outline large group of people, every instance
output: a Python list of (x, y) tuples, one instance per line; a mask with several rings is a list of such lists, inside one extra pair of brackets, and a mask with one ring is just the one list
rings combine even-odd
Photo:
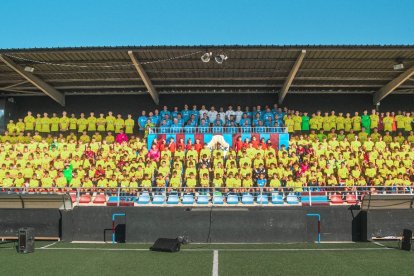
[(29, 111), (24, 118), (20, 118), (16, 121), (10, 120), (6, 127), (10, 136), (17, 136), (21, 133), (37, 133), (41, 135), (76, 134), (76, 135), (85, 133), (91, 135), (96, 132), (105, 135), (110, 132), (115, 135), (123, 129), (127, 135), (138, 134), (137, 129), (142, 131), (146, 129), (158, 127), (161, 133), (192, 132), (212, 132), (216, 133), (225, 132), (253, 132), (258, 133), (270, 131), (278, 132), (273, 128), (284, 127), (290, 133), (308, 133), (313, 130), (318, 133), (335, 131), (347, 133), (351, 131), (358, 133), (363, 131), (369, 134), (375, 130), (381, 133), (401, 133), (406, 135), (413, 130), (414, 122), (414, 112), (408, 112), (404, 111), (379, 113), (375, 110), (359, 112), (349, 113), (323, 112), (319, 111), (312, 113), (278, 107), (276, 104), (272, 106), (256, 106), (243, 108), (238, 105), (234, 110), (232, 105), (226, 108), (220, 107), (218, 112), (213, 105), (208, 111), (203, 104), (199, 110), (195, 104), (190, 110), (187, 104), (181, 111), (177, 106), (170, 110), (166, 105), (161, 110), (145, 111), (135, 120), (130, 113), (124, 119), (120, 113), (115, 116), (110, 110), (107, 114), (100, 113), (97, 118), (92, 111), (87, 118), (83, 112), (77, 117), (73, 112), (69, 117), (65, 111), (59, 116), (54, 112), (50, 117), (48, 113), (32, 115)]
[(54, 192), (65, 192), (75, 189), (85, 192), (103, 191), (114, 194), (117, 188), (121, 188), (123, 192), (135, 194), (141, 191), (162, 192), (208, 193), (212, 191), (230, 192), (240, 194), (247, 193), (288, 191), (299, 192), (308, 189), (330, 189), (335, 186), (335, 191), (354, 191), (360, 187), (363, 191), (380, 192), (404, 192), (414, 186), (414, 153), (413, 112), (381, 113), (364, 111), (361, 116), (357, 112), (353, 115), (331, 112), (323, 114), (319, 112), (311, 114), (274, 106), (245, 108), (229, 106), (225, 112), (223, 107), (217, 111), (212, 106), (209, 111), (203, 105), (199, 111), (195, 105), (191, 110), (186, 106), (180, 112), (176, 106), (171, 112), (165, 106), (161, 112), (143, 112), (136, 122), (141, 130), (162, 126), (172, 128), (176, 124), (183, 128), (187, 125), (212, 127), (216, 126), (253, 127), (259, 126), (286, 127), (292, 135), (288, 147), (278, 148), (269, 141), (252, 139), (243, 141), (239, 140), (229, 149), (224, 149), (218, 144), (211, 148), (199, 141), (156, 140), (148, 147), (140, 132), (134, 132), (134, 121), (130, 114), (125, 121), (120, 114), (114, 117), (110, 111), (107, 116), (101, 113), (97, 119), (92, 112), (87, 119), (82, 113), (78, 119), (74, 114), (67, 117), (65, 111), (60, 118), (55, 113), (50, 117), (46, 114), (33, 117), (31, 113), (16, 123), (10, 122), (5, 133), (0, 136), (0, 181), (3, 191), (22, 189), (29, 191)]

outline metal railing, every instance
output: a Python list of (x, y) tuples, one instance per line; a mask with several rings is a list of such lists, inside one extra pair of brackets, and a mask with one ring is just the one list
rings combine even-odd
[[(269, 204), (273, 206), (278, 205), (307, 205), (311, 206), (326, 203), (327, 205), (338, 203), (359, 204), (365, 195), (374, 194), (413, 194), (414, 186), (326, 186), (282, 187), (274, 188), (266, 186), (265, 187), (237, 188), (215, 187), (182, 187), (176, 188), (165, 186), (161, 187), (137, 187), (139, 188), (123, 187), (110, 188), (104, 187), (82, 188), (72, 188), (68, 187), (60, 188), (55, 187), (51, 188), (29, 188), (31, 187), (17, 188), (12, 187), (6, 188), (0, 188), (0, 193), (7, 194), (69, 194), (73, 196), (77, 204), (83, 195), (93, 197), (98, 195), (105, 196), (105, 203), (111, 202), (113, 206), (120, 206), (128, 202), (132, 205), (150, 204), (159, 206), (169, 205), (169, 197), (173, 194), (178, 201), (172, 205), (182, 204), (185, 205), (185, 197), (189, 195), (194, 199), (192, 204), (203, 205), (221, 205), (225, 204), (230, 205), (258, 205), (263, 206)], [(148, 203), (143, 203), (138, 200), (142, 196), (148, 197)], [(154, 204), (154, 198), (161, 199), (160, 203)], [(203, 204), (198, 201), (200, 197), (204, 198)], [(228, 202), (231, 197), (232, 202)], [(111, 198), (115, 200), (108, 201)], [(243, 200), (247, 198), (247, 202)], [(220, 196), (222, 200), (220, 203)]]
[(204, 133), (218, 134), (229, 133), (227, 134), (244, 133), (260, 133), (265, 134), (284, 133), (288, 133), (287, 127), (250, 127), (252, 126), (247, 127), (215, 126), (203, 127), (197, 126), (199, 127), (186, 127), (188, 126), (180, 127), (173, 127), (175, 126), (168, 127), (164, 127), (155, 127), (149, 128), (149, 134), (173, 134), (186, 133), (190, 134), (197, 133), (206, 134)]

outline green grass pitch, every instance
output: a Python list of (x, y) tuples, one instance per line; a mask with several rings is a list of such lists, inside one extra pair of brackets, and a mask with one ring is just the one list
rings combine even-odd
[(214, 275), (213, 262), (214, 250), (218, 256), (217, 275), (414, 275), (414, 269), (412, 262), (414, 258), (414, 252), (398, 251), (396, 242), (385, 242), (381, 245), (373, 243), (330, 243), (316, 244), (312, 243), (284, 244), (194, 244), (182, 246), (182, 250), (177, 253), (152, 252), (148, 250), (150, 244), (104, 244), (52, 242), (36, 242), (36, 249), (34, 253), (28, 254), (18, 254), (14, 248), (15, 243), (4, 243), (0, 245), (0, 275), (151, 275)]

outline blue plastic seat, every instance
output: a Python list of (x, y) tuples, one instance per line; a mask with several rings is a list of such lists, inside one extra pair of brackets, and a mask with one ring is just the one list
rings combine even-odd
[(265, 195), (260, 195), (260, 193), (257, 197), (256, 202), (258, 204), (267, 204), (269, 203), (268, 199), (268, 195), (267, 194)]
[(224, 199), (222, 195), (214, 195), (213, 198), (213, 204), (220, 205), (222, 205), (224, 203)]
[(254, 202), (254, 197), (250, 194), (243, 194), (242, 197), (242, 203), (245, 204), (253, 204)]
[(172, 204), (170, 205), (178, 204), (179, 202), (179, 198), (178, 194), (171, 194), (168, 196), (167, 203), (168, 204)]
[(141, 196), (150, 196), (148, 191), (143, 191), (141, 194)]
[(238, 204), (239, 202), (238, 196), (234, 194), (229, 194), (227, 197), (227, 204)]
[(110, 196), (107, 202), (110, 203), (117, 203), (118, 201), (118, 197), (116, 196)]
[(295, 194), (291, 193), (287, 196), (286, 200), (288, 204), (299, 204), (299, 200), (297, 196)]
[(191, 194), (187, 194), (183, 196), (183, 198), (182, 203), (185, 204), (193, 204), (194, 202), (194, 196)]
[(284, 204), (283, 196), (277, 193), (273, 193), (272, 196), (272, 203), (275, 204)]
[(152, 202), (154, 204), (164, 204), (165, 202), (165, 197), (162, 195), (154, 195)]
[(137, 199), (137, 197), (135, 196), (129, 196), (127, 197), (126, 197), (125, 201), (135, 202)]
[(149, 204), (150, 202), (150, 196), (148, 192), (143, 192), (139, 197), (137, 203), (140, 204)]
[(197, 204), (207, 204), (209, 203), (209, 199), (208, 195), (199, 195), (197, 199)]

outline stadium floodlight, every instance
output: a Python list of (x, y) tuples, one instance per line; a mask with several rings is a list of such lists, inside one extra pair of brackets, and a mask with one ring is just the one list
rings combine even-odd
[(402, 63), (397, 64), (393, 65), (393, 69), (396, 70), (400, 70), (404, 69), (404, 64)]
[(207, 52), (201, 56), (201, 60), (205, 63), (209, 62), (211, 58), (212, 54), (212, 52)]
[(33, 67), (27, 66), (24, 68), (24, 71), (33, 73), (35, 69)]
[(224, 54), (220, 54), (220, 55), (215, 56), (215, 59), (216, 63), (221, 64), (226, 60), (229, 58)]
[(394, 61), (397, 62), (393, 65), (393, 69), (396, 70), (400, 70), (404, 69), (404, 67), (403, 60), (400, 58), (399, 58)]

